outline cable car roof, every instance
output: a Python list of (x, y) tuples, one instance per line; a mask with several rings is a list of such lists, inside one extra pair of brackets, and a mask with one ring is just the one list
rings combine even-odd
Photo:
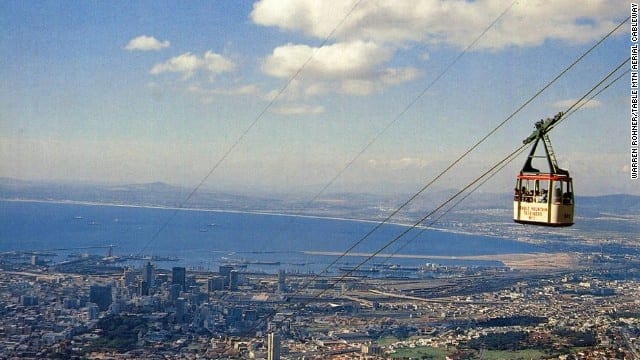
[(532, 173), (528, 174), (519, 174), (516, 179), (535, 180), (543, 180), (564, 181), (571, 181), (572, 179), (570, 176), (563, 174), (539, 173)]

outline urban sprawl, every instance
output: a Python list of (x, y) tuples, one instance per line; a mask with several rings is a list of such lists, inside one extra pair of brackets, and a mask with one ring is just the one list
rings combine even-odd
[(27, 254), (0, 254), (0, 358), (123, 359), (453, 359), (485, 358), (640, 359), (640, 259), (629, 256), (573, 255), (575, 262), (572, 266), (535, 268), (442, 266), (433, 264), (412, 268), (388, 265), (382, 273), (352, 272), (348, 274), (326, 276), (290, 273), (286, 271), (252, 272), (241, 264), (223, 264), (214, 272), (193, 270), (163, 262), (148, 261), (129, 267), (110, 264), (107, 258), (89, 254), (67, 266), (46, 266), (35, 256), (22, 262)]

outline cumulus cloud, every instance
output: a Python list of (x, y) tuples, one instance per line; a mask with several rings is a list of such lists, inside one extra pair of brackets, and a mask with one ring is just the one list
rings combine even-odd
[(404, 158), (390, 159), (368, 159), (368, 166), (371, 168), (379, 168), (399, 170), (404, 169), (418, 169), (425, 168), (431, 162), (423, 158), (411, 157), (402, 157)]
[(314, 106), (302, 104), (293, 105), (292, 103), (287, 105), (277, 106), (272, 109), (272, 112), (282, 115), (299, 115), (318, 114), (323, 113), (325, 110), (323, 106)]
[(396, 85), (413, 80), (421, 75), (421, 72), (417, 69), (409, 67), (404, 68), (389, 68), (385, 69), (379, 73), (379, 77), (381, 82), (386, 85)]
[(217, 98), (221, 96), (248, 96), (257, 95), (261, 98), (263, 96), (257, 86), (253, 84), (248, 84), (250, 85), (245, 85), (228, 88), (211, 88), (213, 89), (204, 88), (198, 85), (192, 85), (187, 88), (187, 91), (192, 94), (200, 96), (200, 101), (205, 104), (211, 103)]
[[(250, 17), (255, 24), (297, 33), (328, 41), (327, 45), (320, 47), (291, 43), (277, 47), (262, 61), (262, 71), (267, 75), (280, 78), (295, 78), (304, 85), (286, 91), (289, 98), (324, 95), (330, 92), (353, 95), (365, 95), (416, 79), (423, 74), (413, 67), (392, 67), (395, 54), (420, 44), (424, 47), (419, 59), (429, 62), (430, 46), (443, 45), (455, 48), (465, 48), (510, 5), (503, 0), (374, 0), (358, 2), (354, 0), (334, 0), (329, 7), (326, 2), (314, 0), (259, 0), (254, 4)], [(582, 43), (598, 39), (606, 33), (626, 15), (626, 6), (615, 6), (607, 0), (568, 2), (540, 0), (518, 1), (508, 11), (473, 47), (473, 51), (498, 51), (505, 48), (537, 46), (549, 40), (562, 41), (568, 43)], [(623, 0), (614, 0), (622, 5)]]
[(187, 90), (191, 93), (197, 94), (216, 95), (230, 95), (234, 96), (249, 95), (253, 95), (260, 94), (260, 90), (257, 86), (253, 84), (244, 85), (228, 88), (220, 88), (208, 89), (195, 85), (189, 86)]
[(354, 95), (367, 95), (388, 86), (397, 85), (414, 79), (421, 75), (420, 71), (414, 68), (381, 68), (392, 58), (393, 52), (388, 48), (380, 46), (372, 42), (355, 41), (351, 42), (339, 43), (316, 48), (305, 45), (288, 44), (275, 48), (272, 54), (265, 59), (262, 66), (262, 71), (268, 75), (281, 78), (290, 78), (303, 68), (303, 71), (289, 87), (287, 94), (290, 98), (315, 96), (333, 92)]
[(190, 78), (195, 72), (200, 70), (208, 72), (210, 74), (218, 74), (233, 71), (236, 66), (233, 62), (218, 54), (214, 53), (211, 51), (207, 51), (202, 57), (188, 52), (172, 58), (163, 63), (156, 64), (151, 70), (150, 74), (157, 75), (168, 72), (180, 73), (183, 74), (184, 78)]
[(371, 72), (377, 66), (386, 62), (390, 59), (392, 54), (389, 50), (379, 46), (372, 42), (355, 41), (347, 43), (341, 43), (315, 48), (305, 45), (288, 44), (276, 48), (270, 56), (264, 61), (262, 69), (266, 74), (277, 77), (290, 77), (305, 65), (304, 72), (306, 77), (329, 78), (355, 77), (364, 75)]
[[(554, 107), (560, 110), (565, 110), (572, 106), (576, 103), (577, 99), (567, 99), (558, 101), (553, 104)], [(602, 104), (601, 102), (595, 99), (588, 101), (587, 99), (583, 99), (578, 105), (578, 107), (582, 107), (583, 109), (600, 107)]]
[[(334, 0), (329, 7), (323, 2), (312, 0), (261, 0), (255, 4), (250, 18), (257, 24), (277, 27), (284, 30), (301, 32), (324, 40), (330, 34), (339, 41), (363, 40), (400, 46), (409, 42), (434, 43), (443, 43), (457, 47), (465, 47), (495, 19), (509, 5), (502, 0), (479, 0), (475, 1), (457, 0), (378, 0), (361, 2), (354, 8), (354, 0)], [(618, 6), (607, 0), (599, 0), (571, 2), (563, 1), (530, 0), (516, 3), (509, 12), (483, 39), (475, 48), (499, 49), (509, 46), (536, 46), (547, 40), (558, 40), (576, 43), (591, 41), (602, 36), (627, 14), (626, 1), (617, 0)], [(341, 23), (345, 15), (353, 9), (352, 13)]]
[(161, 50), (170, 46), (170, 41), (158, 41), (155, 37), (151, 36), (142, 35), (130, 40), (128, 44), (125, 47), (126, 50), (133, 51), (157, 51)]

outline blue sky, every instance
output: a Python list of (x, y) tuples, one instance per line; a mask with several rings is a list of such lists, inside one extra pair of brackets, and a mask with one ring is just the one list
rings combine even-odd
[[(483, 30), (510, 5), (512, 1), (483, 0), (473, 1), (414, 0), (406, 1), (343, 0), (330, 2), (305, 0), (266, 0), (258, 1), (193, 1), (186, 3), (163, 1), (108, 2), (104, 1), (1, 1), (0, 9), (0, 176), (32, 180), (54, 180), (111, 183), (136, 183), (157, 181), (192, 186), (201, 180), (255, 119), (259, 120), (206, 183), (209, 188), (242, 191), (316, 191), (329, 181), (419, 94)], [(517, 1), (497, 24), (356, 161), (328, 191), (411, 192), (419, 187), (506, 117), (630, 13), (627, 1), (539, 1)], [(639, 183), (629, 180), (628, 79), (623, 79), (550, 134), (561, 166), (570, 170), (576, 181), (576, 191), (589, 194), (640, 193)], [(532, 130), (534, 121), (561, 111), (628, 56), (629, 38), (626, 26), (514, 118), (439, 185), (442, 189), (461, 185), (517, 147)], [(485, 191), (510, 191), (523, 157), (487, 184)], [(261, 117), (261, 112), (310, 57), (305, 67)]]

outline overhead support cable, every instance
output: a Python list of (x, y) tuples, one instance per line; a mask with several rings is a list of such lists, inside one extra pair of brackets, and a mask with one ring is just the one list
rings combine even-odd
[[(431, 185), (459, 162), (516, 115), (520, 111), (565, 74), (626, 22), (631, 17), (628, 17), (618, 25), (561, 72), (504, 120), (464, 153), (442, 172), (423, 187), (386, 218), (339, 256), (320, 273), (326, 273), (340, 259), (344, 257), (386, 223), (396, 214), (423, 192)], [(331, 289), (352, 274), (365, 264), (418, 226), (470, 188), (487, 180), (523, 152), (527, 145), (522, 144), (505, 158), (495, 164), (481, 175), (404, 231), (368, 257), (348, 272), (344, 274), (331, 284)], [(566, 113), (580, 107), (579, 103), (610, 77), (630, 59), (627, 58), (588, 92), (567, 109)], [(292, 295), (295, 296), (308, 288), (312, 281), (316, 280), (320, 275), (315, 275), (312, 280), (305, 283)], [(316, 299), (323, 295), (329, 289), (324, 289), (301, 306), (308, 304), (312, 299)], [(262, 323), (275, 314), (278, 310), (274, 310), (258, 323)], [(260, 325), (256, 324), (255, 329)]]
[[(526, 150), (528, 144), (522, 144), (504, 158), (496, 163), (457, 192), (403, 231), (393, 239), (368, 256), (354, 267), (340, 276), (326, 288), (315, 294), (299, 306), (304, 307), (312, 301), (319, 298), (340, 283), (350, 277), (364, 265), (373, 259), (416, 228), (420, 229), (420, 232), (413, 237), (409, 242), (415, 239), (439, 220), (445, 214), (450, 211), (485, 183)], [(611, 77), (626, 63), (631, 59), (627, 58), (567, 109), (565, 113), (574, 113), (587, 102), (582, 101), (591, 94), (594, 93), (590, 100), (608, 88), (622, 77), (626, 72), (617, 77), (597, 92), (594, 91)], [(289, 296), (285, 303), (289, 303), (291, 298), (298, 295), (309, 287), (312, 281), (308, 281), (298, 288), (295, 293)], [(253, 327), (254, 330), (278, 312), (278, 307), (262, 318)], [(443, 209), (447, 207), (450, 203), (454, 203), (433, 221), (426, 225), (422, 224)], [(570, 116), (567, 115), (560, 120), (556, 124), (565, 119)], [(341, 255), (342, 258), (348, 254), (346, 252)], [(467, 192), (462, 198), (458, 197)], [(314, 275), (313, 280), (319, 277)], [(457, 197), (458, 201), (454, 202)], [(407, 242), (403, 247), (409, 243)]]
[[(524, 147), (517, 155), (497, 169), (471, 190), (452, 205), (444, 211), (428, 224), (420, 226), (420, 232), (415, 235), (392, 253), (381, 263), (385, 264), (389, 261), (408, 245), (419, 237), (423, 233), (437, 223), (443, 217), (465, 200), (500, 171), (526, 149)], [(631, 70), (627, 69), (591, 96), (585, 101), (583, 101), (585, 98), (614, 74), (623, 66), (628, 62), (630, 58), (628, 58), (606, 76), (588, 92), (581, 98), (572, 104), (564, 113), (562, 117), (562, 121), (568, 118), (574, 114), (584, 106), (611, 86), (618, 81)]]
[(329, 264), (320, 274), (325, 273), (340, 260), (363, 242), (412, 202), (432, 185), (459, 163), (484, 142), (493, 135), (523, 109), (558, 80), (602, 43), (625, 23), (630, 19), (630, 16), (620, 23), (602, 38), (557, 75), (514, 111), (505, 119), (469, 148), (436, 176), (415, 193), (407, 200), (398, 207), (360, 239), (352, 244), (351, 246)]
[[(347, 170), (352, 167), (355, 162), (375, 143), (415, 105), (460, 59), (476, 45), (481, 38), (505, 16), (519, 0), (515, 0), (508, 6), (472, 41), (443, 69), (440, 72), (423, 90), (419, 93), (389, 122), (372, 138), (366, 144), (356, 155), (347, 162), (343, 168), (339, 170), (337, 174), (332, 178), (310, 199), (302, 206), (302, 210), (307, 209), (321, 197), (338, 179), (342, 177)], [(334, 261), (316, 276), (320, 276), (330, 268), (335, 265)], [(279, 237), (283, 231), (280, 231), (275, 237)], [(292, 217), (290, 221), (295, 221), (295, 217)]]
[[(235, 150), (248, 134), (289, 87), (292, 83), (315, 57), (317, 50), (312, 52), (306, 60), (279, 90), (276, 94), (265, 106), (244, 130), (240, 135), (223, 154), (220, 158), (200, 181), (196, 186), (174, 210), (167, 219), (145, 244), (139, 252), (140, 256), (148, 247), (162, 233), (175, 217), (177, 214), (191, 199), (229, 156)], [(345, 15), (328, 34), (319, 45), (318, 49), (326, 45), (329, 40), (352, 14), (363, 0), (356, 0), (353, 5)]]

